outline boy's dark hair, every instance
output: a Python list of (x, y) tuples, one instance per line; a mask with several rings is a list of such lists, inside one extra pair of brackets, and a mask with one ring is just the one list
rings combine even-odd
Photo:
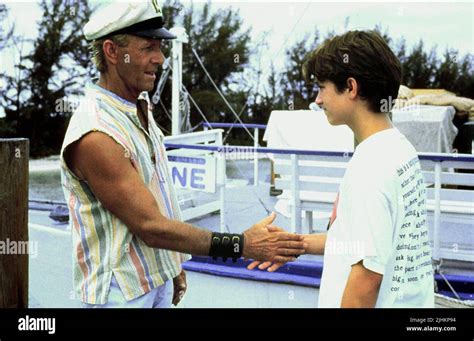
[[(358, 95), (367, 102), (369, 110), (380, 113), (384, 107), (389, 109), (393, 100), (397, 98), (402, 75), (401, 64), (382, 37), (376, 31), (350, 31), (346, 33), (327, 40), (319, 47), (308, 55), (303, 66), (303, 75), (309, 82), (314, 76), (318, 82), (330, 81), (334, 83), (337, 91), (341, 92), (348, 87), (347, 80), (351, 76), (358, 82)], [(382, 104), (387, 101), (385, 106)]]

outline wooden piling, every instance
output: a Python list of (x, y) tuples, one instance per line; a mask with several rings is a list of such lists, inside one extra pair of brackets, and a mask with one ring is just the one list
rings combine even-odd
[(0, 139), (0, 308), (28, 308), (28, 253), (24, 251), (28, 250), (28, 183), (29, 140), (21, 138), (13, 139)]

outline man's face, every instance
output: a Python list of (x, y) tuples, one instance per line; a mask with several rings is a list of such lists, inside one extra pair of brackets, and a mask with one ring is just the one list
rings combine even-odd
[(350, 110), (351, 106), (348, 100), (346, 91), (339, 93), (336, 88), (333, 82), (329, 81), (325, 81), (318, 84), (320, 88), (318, 95), (315, 101), (316, 104), (322, 108), (323, 108), (328, 120), (331, 125), (337, 125), (346, 124), (348, 117), (347, 115), (350, 114)]
[(117, 66), (117, 73), (127, 89), (133, 94), (138, 96), (138, 94), (144, 91), (149, 91), (153, 90), (154, 84), (156, 78), (155, 74), (159, 66), (163, 64), (164, 58), (161, 48), (161, 40), (150, 39), (134, 36), (130, 36), (128, 47), (119, 48), (119, 60)]

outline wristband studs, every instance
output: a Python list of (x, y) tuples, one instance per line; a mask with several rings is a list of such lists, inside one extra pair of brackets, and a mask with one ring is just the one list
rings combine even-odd
[(242, 256), (244, 240), (243, 235), (239, 234), (222, 233), (214, 232), (212, 234), (210, 250), (209, 251), (209, 256), (213, 257), (214, 260), (217, 260), (217, 257), (222, 257), (224, 262), (229, 258), (232, 258), (233, 262), (237, 262), (235, 261)]

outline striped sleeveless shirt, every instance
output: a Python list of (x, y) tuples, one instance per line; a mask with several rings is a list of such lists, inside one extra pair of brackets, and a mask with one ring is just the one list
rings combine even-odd
[(163, 134), (156, 124), (149, 109), (148, 112), (148, 133), (142, 126), (138, 118), (136, 104), (127, 101), (97, 85), (91, 85), (86, 90), (85, 96), (71, 118), (61, 150), (61, 178), (64, 195), (69, 208), (73, 247), (73, 280), (76, 293), (80, 295), (82, 302), (90, 304), (103, 304), (107, 302), (107, 296), (112, 277), (114, 275), (127, 301), (137, 298), (178, 275), (181, 271), (181, 263), (191, 258), (189, 255), (167, 250), (150, 248), (139, 237), (134, 234), (96, 198), (86, 182), (76, 177), (67, 166), (62, 155), (65, 148), (89, 132), (97, 131), (108, 135), (117, 143), (122, 146), (145, 184), (155, 198), (161, 213), (169, 219), (181, 220), (181, 213), (176, 194), (168, 168), (168, 160), (163, 144)]

